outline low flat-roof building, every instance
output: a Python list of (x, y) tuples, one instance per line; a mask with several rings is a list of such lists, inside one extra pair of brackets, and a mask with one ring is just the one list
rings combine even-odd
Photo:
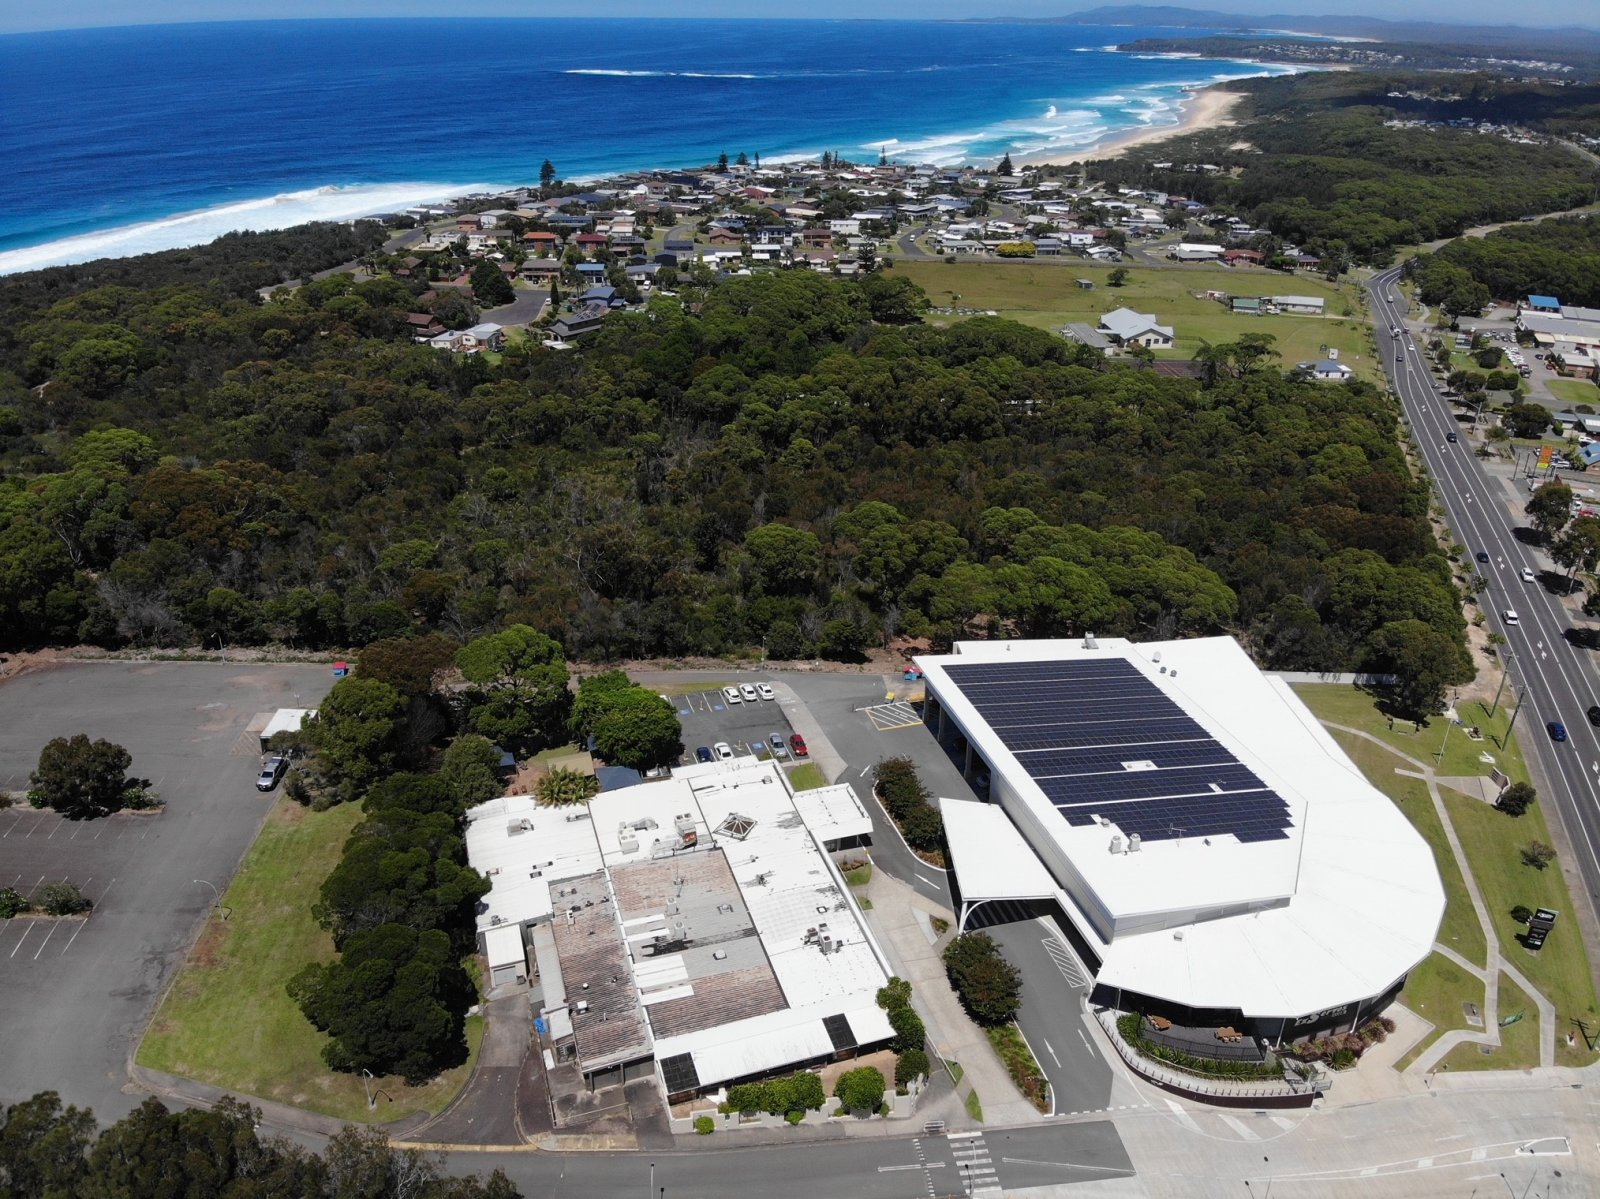
[(1431, 951), (1445, 902), (1431, 850), (1397, 806), (1370, 784), (1284, 681), (1263, 675), (1230, 637), (1139, 644), (1120, 639), (960, 642), (952, 654), (918, 657), (927, 686), (924, 720), (994, 806), (982, 814), (942, 801), (965, 918), (984, 899), (1035, 898), (1049, 888), (1097, 973), (1096, 1000), (1123, 1009), (1149, 1011), (1187, 1025), (1228, 1025), (1273, 1043), (1355, 1025), (1393, 1001), (1409, 971)]

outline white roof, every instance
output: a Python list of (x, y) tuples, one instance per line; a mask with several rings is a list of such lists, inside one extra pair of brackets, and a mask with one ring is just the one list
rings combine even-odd
[(967, 901), (998, 899), (1033, 899), (1054, 897), (1060, 888), (1000, 806), (941, 797), (938, 801), (962, 896)]
[(1224, 252), (1224, 246), (1217, 244), (1180, 242), (1176, 248), (1179, 253), (1209, 253), (1219, 255)]
[(855, 836), (870, 836), (872, 832), (871, 819), (852, 786), (847, 783), (795, 792), (792, 800), (804, 823), (821, 842), (833, 841)]
[[(1285, 683), (1261, 674), (1232, 638), (1217, 637), (1141, 644), (1106, 637), (1093, 650), (1070, 640), (961, 643), (956, 654), (918, 658), (931, 691), (971, 737), (975, 752), (991, 765), (994, 795), (1074, 902), (1066, 911), (1100, 946), (1100, 982), (1198, 1007), (1238, 1008), (1249, 1016), (1299, 1016), (1380, 994), (1430, 952), (1445, 901), (1431, 850), (1394, 803), (1372, 787)], [(945, 672), (947, 663), (1057, 660), (1120, 658), (1128, 662), (1286, 802), (1291, 824), (1284, 839), (1243, 843), (1229, 833), (1145, 841), (1138, 852), (1114, 852), (1115, 804), (1096, 814), (1109, 822), (1070, 826)]]
[(582, 808), (541, 808), (533, 796), (499, 797), (467, 811), (466, 846), (470, 864), (488, 877), (492, 885), (477, 920), (478, 931), (486, 931), (502, 924), (518, 924), (551, 916), (553, 909), (550, 893), (551, 882), (587, 875), (601, 868), (602, 857), (588, 812)]
[(657, 1039), (654, 1050), (659, 1061), (686, 1052), (692, 1056), (700, 1083), (704, 1086), (778, 1070), (792, 1063), (809, 1061), (834, 1054), (834, 1046), (822, 1020), (829, 1015), (844, 1014), (858, 1044), (870, 1044), (894, 1035), (885, 1013), (870, 996), (865, 1003), (846, 1009), (828, 1005), (785, 1010), (679, 1036)]
[(488, 964), (491, 970), (503, 965), (526, 963), (526, 953), (520, 925), (508, 924), (490, 929), (485, 935), (485, 951)]
[(496, 323), (486, 322), (474, 326), (466, 331), (467, 335), (479, 340), (487, 339), (502, 332), (504, 327)]
[(1324, 297), (1290, 295), (1272, 297), (1272, 302), (1279, 306), (1325, 307)]
[(1153, 314), (1141, 314), (1125, 307), (1113, 310), (1103, 315), (1099, 324), (1099, 329), (1124, 340), (1133, 338), (1152, 330), (1159, 332), (1169, 337), (1174, 333), (1170, 327), (1160, 325)]
[(280, 732), (289, 731), (297, 731), (301, 729), (303, 720), (307, 717), (315, 717), (317, 709), (282, 708), (275, 711), (261, 731), (260, 736), (262, 740), (268, 739)]

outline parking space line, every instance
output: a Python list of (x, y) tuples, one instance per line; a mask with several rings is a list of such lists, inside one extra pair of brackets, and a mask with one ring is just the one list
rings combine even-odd
[(36, 921), (29, 921), (22, 936), (13, 948), (12, 953), (7, 957), (15, 957), (16, 953), (28, 938)]
[(46, 839), (48, 840), (53, 838), (65, 822), (65, 819), (58, 819), (55, 827)]
[(22, 820), (21, 814), (18, 814), (3, 834), (0, 834), (0, 840), (8, 837), (15, 828)]
[(34, 955), (33, 960), (37, 961), (50, 940), (53, 936), (54, 931), (60, 925), (61, 921), (59, 919), (51, 922), (51, 927), (45, 939), (40, 944)]

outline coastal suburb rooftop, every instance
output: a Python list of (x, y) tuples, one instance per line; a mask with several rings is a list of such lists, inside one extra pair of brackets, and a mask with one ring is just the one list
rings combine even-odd
[(1261, 674), (1231, 637), (1150, 643), (1091, 639), (960, 643), (951, 654), (918, 658), (929, 688), (924, 720), (948, 747), (969, 752), (972, 777), (986, 776), (993, 806), (942, 800), (962, 898), (1055, 898), (1101, 960), (1099, 984), (1197, 1009), (1237, 1010), (1254, 1018), (1295, 1019), (1386, 994), (1429, 952), (1443, 911), (1443, 892), (1430, 849), (1393, 803), (1376, 791), (1282, 680)]
[(690, 1094), (748, 1076), (851, 1053), (893, 1035), (874, 997), (887, 978), (882, 956), (862, 924), (827, 849), (870, 835), (870, 818), (848, 784), (793, 794), (777, 765), (745, 759), (680, 768), (671, 779), (605, 791), (583, 808), (546, 808), (527, 796), (496, 799), (468, 811), (468, 857), (493, 883), (479, 910), (478, 925), (494, 979), (533, 976), (552, 1049), (569, 1054), (587, 1077), (655, 1059), (670, 1095)]

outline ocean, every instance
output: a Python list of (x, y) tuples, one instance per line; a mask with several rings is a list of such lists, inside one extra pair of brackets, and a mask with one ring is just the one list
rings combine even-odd
[(1178, 122), (1183, 87), (1280, 70), (1242, 62), (1114, 52), (1114, 44), (1141, 36), (1195, 36), (1197, 30), (900, 21), (443, 19), (255, 22), (131, 27), (0, 36), (0, 162), (0, 273), (202, 243), (230, 230), (277, 228), (315, 219), (344, 219), (496, 187), (536, 182), (541, 161), (551, 159), (564, 179), (582, 179), (633, 168), (696, 166), (742, 152), (769, 162), (834, 152), (859, 161), (991, 162), (1003, 155), (1080, 150), (1130, 130)]

